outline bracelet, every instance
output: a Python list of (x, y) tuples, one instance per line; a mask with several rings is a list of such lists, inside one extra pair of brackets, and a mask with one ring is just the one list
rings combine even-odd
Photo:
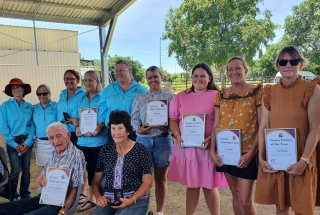
[(64, 215), (67, 213), (65, 211), (61, 209), (60, 211), (59, 209), (59, 213), (62, 213), (60, 214)]
[(134, 199), (134, 203), (136, 203), (136, 198), (133, 194), (132, 198)]
[(74, 127), (76, 128), (80, 126), (78, 125), (76, 126)]

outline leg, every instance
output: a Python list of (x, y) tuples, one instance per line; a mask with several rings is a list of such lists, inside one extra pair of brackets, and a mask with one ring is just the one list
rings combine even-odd
[(238, 182), (238, 178), (231, 175), (227, 173), (225, 173), (225, 176), (229, 185), (229, 187), (232, 193), (233, 199), (233, 206), (234, 214), (237, 215), (242, 215), (242, 211), (240, 198)]
[(206, 203), (211, 214), (212, 215), (219, 215), (220, 213), (220, 197), (219, 193), (218, 188), (209, 189), (203, 188), (204, 195), (205, 197)]
[(61, 207), (50, 205), (46, 205), (42, 207), (29, 213), (23, 214), (26, 215), (57, 215)]
[(88, 185), (88, 173), (86, 169), (84, 169), (84, 173), (83, 177), (84, 183), (82, 186), (81, 191), (81, 197), (83, 198), (79, 199), (79, 204), (84, 204), (87, 200), (86, 195), (87, 197), (86, 192)]
[(25, 199), (23, 199), (18, 201), (14, 201), (0, 204), (0, 215), (21, 215), (35, 210), (39, 209), (39, 202), (40, 196), (39, 196), (31, 198)]
[(115, 214), (117, 210), (112, 208), (109, 204), (108, 206), (104, 207), (97, 206), (90, 214), (91, 215), (113, 215)]
[(149, 205), (149, 200), (147, 199), (139, 199), (135, 204), (131, 205), (130, 206), (123, 209), (117, 210), (115, 214), (116, 215), (146, 215), (148, 211)]
[(284, 210), (281, 210), (279, 205), (276, 205), (276, 215), (289, 215), (289, 211), (290, 207), (286, 207)]
[(11, 191), (13, 196), (17, 191), (17, 188), (20, 171), (20, 158), (18, 155), (16, 150), (15, 149), (8, 145), (6, 145), (11, 169), (10, 170), (9, 178), (11, 179)]
[(194, 215), (195, 210), (197, 206), (199, 200), (200, 188), (187, 188), (186, 197), (186, 215)]
[(28, 152), (21, 156), (21, 169), (22, 173), (20, 185), (20, 193), (21, 199), (28, 198), (30, 198), (30, 193), (29, 189), (30, 181), (30, 165), (32, 152), (33, 146), (31, 146), (28, 151)]
[(168, 186), (167, 187), (167, 182), (168, 168), (165, 168), (155, 167), (154, 170), (155, 192), (156, 202), (157, 209), (157, 212), (163, 212), (165, 202), (167, 194)]
[(238, 186), (240, 195), (240, 199), (242, 210), (242, 214), (245, 215), (255, 215), (256, 213), (255, 208), (252, 201), (252, 194), (253, 190), (254, 180), (250, 180), (239, 178), (238, 179)]

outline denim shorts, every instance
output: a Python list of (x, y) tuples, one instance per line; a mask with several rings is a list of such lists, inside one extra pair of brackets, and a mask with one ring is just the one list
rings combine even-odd
[(149, 160), (151, 166), (154, 165), (154, 167), (169, 167), (171, 161), (173, 146), (172, 138), (170, 134), (166, 137), (159, 137), (155, 138), (148, 136), (144, 136), (138, 135), (136, 141), (137, 142), (142, 144), (147, 148)]

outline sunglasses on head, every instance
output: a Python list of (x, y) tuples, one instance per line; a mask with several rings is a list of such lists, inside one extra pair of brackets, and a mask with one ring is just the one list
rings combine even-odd
[(42, 93), (37, 93), (36, 92), (37, 96), (42, 96), (40, 95), (46, 96), (49, 94), (46, 92)]
[(279, 66), (286, 66), (289, 61), (290, 63), (290, 65), (293, 66), (297, 66), (301, 60), (302, 59), (293, 59), (289, 60), (281, 59), (278, 61)]

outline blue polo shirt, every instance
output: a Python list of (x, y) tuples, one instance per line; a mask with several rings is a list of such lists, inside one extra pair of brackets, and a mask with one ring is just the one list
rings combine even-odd
[(39, 103), (34, 106), (33, 117), (33, 122), (35, 126), (35, 134), (37, 138), (43, 138), (47, 137), (46, 130), (48, 126), (52, 123), (57, 121), (57, 103), (51, 100), (50, 101), (46, 106), (45, 108), (42, 108), (41, 104)]
[(126, 92), (123, 92), (118, 81), (116, 81), (113, 83), (107, 86), (103, 93), (99, 103), (98, 123), (99, 122), (103, 122), (106, 126), (108, 125), (110, 113), (114, 110), (122, 110), (127, 111), (130, 115), (134, 98), (139, 94), (148, 91), (147, 88), (132, 80), (132, 82), (130, 86)]
[[(107, 137), (108, 135), (106, 127), (101, 133), (99, 136), (93, 137), (89, 137), (83, 136), (80, 138), (78, 138), (78, 140), (77, 145), (87, 147), (96, 147), (104, 145), (107, 143)], [(87, 94), (83, 94), (79, 101), (78, 107), (76, 108), (74, 113), (73, 114), (74, 117), (78, 119), (80, 119), (80, 113), (81, 109), (86, 108), (91, 108), (98, 107), (98, 105), (102, 94), (101, 92), (96, 95), (89, 101)], [(99, 114), (99, 110), (98, 108), (98, 112)]]
[(10, 147), (15, 148), (19, 145), (14, 141), (14, 137), (22, 135), (28, 135), (28, 137), (24, 143), (31, 147), (33, 143), (35, 131), (35, 128), (32, 120), (33, 106), (29, 103), (23, 100), (21, 102), (19, 106), (15, 99), (11, 98), (7, 101), (1, 104), (1, 117), (0, 130), (5, 141)]
[[(74, 118), (73, 114), (78, 105), (80, 98), (86, 92), (82, 87), (78, 87), (78, 89), (68, 100), (67, 93), (67, 89), (63, 90), (62, 91), (60, 95), (59, 100), (57, 106), (57, 121), (60, 122), (64, 119), (63, 112), (67, 112), (71, 119), (73, 116)], [(66, 129), (70, 132), (75, 132), (75, 128), (73, 124), (65, 124)]]

